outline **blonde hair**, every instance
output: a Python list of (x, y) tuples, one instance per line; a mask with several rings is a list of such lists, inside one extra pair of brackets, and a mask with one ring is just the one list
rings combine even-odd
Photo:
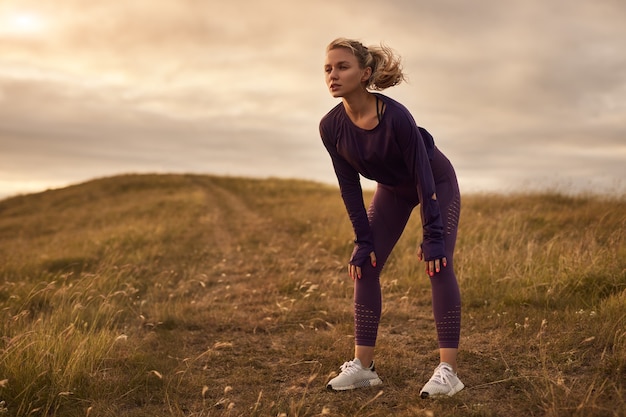
[(406, 79), (402, 69), (400, 57), (395, 54), (394, 50), (381, 43), (380, 46), (374, 46), (366, 47), (360, 41), (344, 38), (337, 38), (328, 45), (326, 51), (328, 52), (334, 49), (341, 48), (345, 48), (351, 51), (357, 59), (359, 66), (363, 69), (369, 67), (373, 70), (370, 77), (366, 82), (366, 88), (380, 91), (398, 84)]

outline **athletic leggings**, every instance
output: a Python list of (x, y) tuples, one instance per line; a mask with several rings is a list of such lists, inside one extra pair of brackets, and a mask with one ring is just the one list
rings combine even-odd
[[(375, 346), (382, 307), (380, 274), (393, 248), (402, 234), (412, 211), (419, 203), (416, 186), (412, 184), (393, 186), (378, 184), (368, 211), (368, 216), (373, 235), (377, 265), (374, 269), (368, 260), (362, 267), (362, 278), (355, 281), (354, 296), (355, 344), (361, 346)], [(460, 335), (461, 313), (461, 297), (454, 270), (454, 253), (460, 210), (460, 194), (454, 170), (448, 159), (436, 148), (431, 164), (436, 186), (436, 192), (442, 216), (447, 266), (430, 278), (432, 294), (432, 306), (440, 348), (458, 348)], [(416, 256), (415, 261), (420, 262)]]

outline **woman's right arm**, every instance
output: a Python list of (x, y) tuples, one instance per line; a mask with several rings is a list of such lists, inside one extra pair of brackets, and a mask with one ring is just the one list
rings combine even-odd
[(364, 264), (366, 260), (370, 260), (371, 254), (374, 250), (372, 234), (369, 224), (363, 198), (361, 183), (359, 174), (346, 159), (339, 154), (334, 136), (326, 129), (322, 121), (320, 125), (320, 134), (325, 147), (329, 153), (338, 181), (342, 198), (355, 233), (355, 246), (349, 264), (360, 267)]

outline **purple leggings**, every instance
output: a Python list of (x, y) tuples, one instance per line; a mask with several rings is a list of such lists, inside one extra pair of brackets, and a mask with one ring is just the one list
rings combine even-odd
[[(416, 186), (411, 184), (396, 186), (378, 185), (368, 211), (369, 222), (373, 233), (375, 251), (377, 260), (377, 267), (373, 268), (368, 261), (362, 266), (362, 278), (355, 281), (354, 296), (355, 344), (361, 346), (375, 346), (382, 307), (382, 300), (380, 280), (380, 274), (393, 248), (402, 234), (412, 211), (419, 203)], [(435, 155), (431, 164), (436, 186), (436, 192), (442, 216), (447, 262), (447, 266), (430, 278), (432, 294), (432, 305), (440, 348), (458, 348), (460, 335), (461, 313), (461, 297), (454, 270), (454, 261), (453, 254), (456, 240), (460, 210), (460, 194), (454, 169), (446, 157), (435, 148)]]

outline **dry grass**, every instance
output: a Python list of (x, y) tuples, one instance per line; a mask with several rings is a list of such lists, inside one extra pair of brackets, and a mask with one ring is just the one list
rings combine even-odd
[(93, 416), (215, 416), (624, 416), (626, 407), (626, 199), (553, 194), (464, 196), (456, 264), (464, 302), (460, 374), (467, 388), (451, 399), (419, 400), (417, 393), (436, 365), (437, 355), (434, 327), (431, 316), (429, 283), (414, 255), (419, 233), (419, 215), (414, 217), (387, 265), (383, 276), (384, 304), (377, 359), (383, 387), (348, 393), (330, 393), (323, 386), (352, 352), (352, 283), (344, 270), (353, 235), (336, 188), (303, 181), (259, 180), (202, 176), (159, 176), (143, 175), (103, 179), (63, 189), (0, 201), (0, 309), (2, 316), (0, 350), (0, 415)]

